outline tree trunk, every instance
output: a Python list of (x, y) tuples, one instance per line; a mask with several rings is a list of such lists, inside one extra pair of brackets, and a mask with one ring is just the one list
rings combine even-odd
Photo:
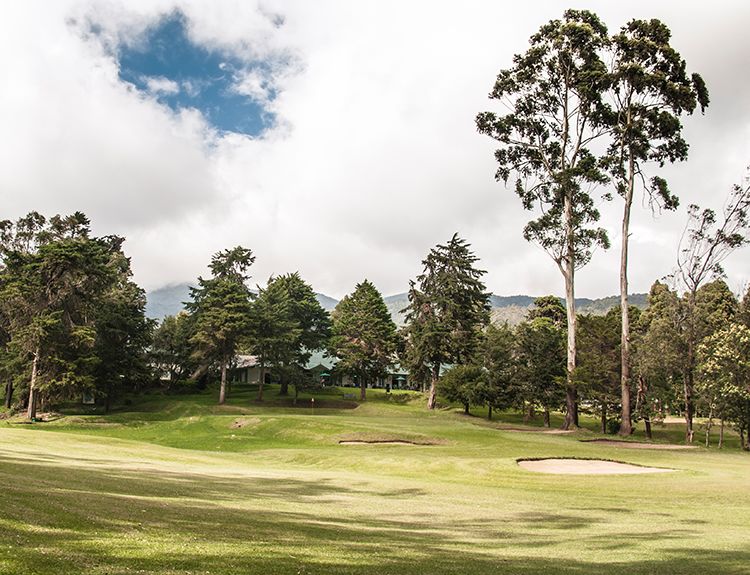
[(284, 377), (282, 375), (282, 379), (280, 383), (280, 388), (279, 395), (282, 396), (287, 396), (288, 394), (288, 383)]
[(564, 261), (558, 264), (565, 280), (567, 325), (567, 351), (566, 374), (566, 412), (563, 426), (565, 430), (576, 427), (578, 422), (577, 403), (577, 396), (574, 378), (574, 372), (576, 365), (576, 335), (575, 280), (575, 237), (573, 203), (573, 189), (565, 189), (564, 210), (565, 256)]
[(111, 402), (111, 396), (112, 392), (110, 383), (108, 383), (106, 387), (105, 406), (105, 414), (108, 414), (110, 412)]
[(705, 447), (709, 448), (710, 442), (710, 434), (713, 423), (713, 405), (711, 405), (709, 409), (709, 415), (705, 433)]
[(259, 378), (260, 376), (257, 401), (263, 401), (263, 389), (265, 381), (266, 371), (264, 360), (261, 360), (259, 371)]
[[(694, 435), (693, 424), (694, 407), (693, 404), (693, 376), (692, 369), (688, 369), (684, 376), (684, 394), (685, 408), (684, 415), (686, 422), (686, 432), (685, 439), (688, 444), (692, 443)], [(688, 355), (692, 354), (689, 349)], [(690, 343), (688, 348), (692, 347)]]
[(720, 420), (720, 428), (719, 439), (718, 448), (722, 450), (724, 438), (724, 421), (723, 416)]
[(603, 434), (607, 434), (607, 412), (606, 403), (602, 402), (601, 411), (601, 433)]
[(526, 409), (525, 410), (523, 422), (527, 423), (535, 417), (535, 409), (533, 403), (529, 403)]
[(621, 424), (619, 432), (619, 436), (628, 436), (632, 434), (631, 408), (630, 401), (630, 353), (628, 291), (628, 279), (627, 275), (628, 263), (629, 231), (629, 225), (633, 196), (635, 168), (632, 150), (629, 154), (628, 180), (626, 186), (625, 201), (622, 224), (622, 236), (620, 270), (621, 334)]
[(440, 363), (432, 366), (431, 374), (430, 387), (428, 399), (428, 409), (433, 410), (436, 405), (436, 391), (440, 368)]
[(227, 366), (227, 360), (223, 358), (221, 366), (221, 378), (219, 400), (219, 405), (223, 405), (225, 403), (226, 395), (226, 388)]
[(365, 401), (366, 399), (366, 378), (360, 375), (359, 379), (360, 381), (360, 401)]
[(684, 386), (685, 415), (686, 425), (686, 443), (692, 443), (694, 435), (693, 425), (694, 409), (693, 399), (694, 387), (695, 338), (696, 340), (695, 325), (695, 291), (688, 292), (688, 307), (689, 305), (688, 329), (687, 362), (683, 380)]
[(5, 402), (4, 404), (6, 409), (10, 409), (12, 405), (12, 400), (14, 391), (13, 380), (9, 379), (6, 384), (6, 389)]
[(566, 412), (563, 427), (565, 430), (576, 427), (578, 419), (577, 406), (577, 396), (576, 389), (573, 377), (576, 364), (576, 325), (573, 275), (574, 271), (570, 265), (565, 275), (566, 295), (567, 321), (567, 360), (566, 383)]
[(37, 347), (34, 353), (32, 365), (32, 369), (29, 392), (27, 411), (27, 416), (30, 420), (36, 418), (38, 389), (36, 387), (36, 383), (38, 372), (38, 363), (40, 351), (39, 347)]
[(492, 404), (488, 404), (488, 420), (492, 421), (492, 410), (493, 412)]
[(469, 403), (464, 403), (464, 413), (465, 415), (469, 415)]
[(544, 427), (549, 428), (550, 426), (550, 411), (548, 407), (545, 407), (543, 413), (543, 423)]
[(644, 419), (646, 437), (650, 440), (652, 439), (652, 432), (650, 416), (645, 414)]

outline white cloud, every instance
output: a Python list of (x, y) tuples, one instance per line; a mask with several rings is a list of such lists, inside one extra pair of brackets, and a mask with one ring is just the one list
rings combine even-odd
[(180, 85), (174, 81), (164, 77), (148, 77), (144, 79), (149, 92), (154, 95), (167, 94), (178, 94), (180, 91)]
[[(48, 2), (45, 10), (18, 3), (0, 24), (0, 67), (9, 79), (0, 96), (0, 181), (6, 218), (34, 209), (49, 213), (81, 209), (91, 216), (99, 233), (124, 233), (138, 280), (150, 287), (203, 274), (211, 253), (240, 243), (256, 251), (255, 281), (265, 281), (269, 274), (297, 270), (319, 290), (341, 297), (366, 276), (387, 293), (404, 290), (429, 248), (457, 231), (471, 242), (487, 273), (488, 287), (500, 294), (563, 292), (559, 274), (547, 256), (520, 236), (528, 217), (513, 193), (494, 181), (493, 142), (475, 133), (473, 116), (491, 105), (486, 96), (498, 71), (527, 46), (528, 37), (543, 23), (562, 14), (567, 5), (557, 1), (525, 5), (479, 2), (264, 2), (214, 2), (194, 0), (86, 1)], [(640, 2), (622, 4), (587, 2), (613, 29), (632, 17), (660, 17), (673, 28), (675, 44), (692, 68), (703, 73), (713, 97), (709, 113), (684, 120), (692, 154), (688, 162), (665, 171), (682, 200), (718, 208), (747, 161), (750, 114), (744, 99), (750, 80), (740, 73), (750, 42), (740, 30), (750, 15), (749, 4), (729, 1), (708, 12), (685, 10), (682, 2)], [(278, 118), (276, 126), (260, 138), (216, 134), (195, 109), (176, 113), (118, 81), (113, 49), (119, 44), (141, 42), (145, 28), (178, 7), (186, 15), (190, 37), (203, 45), (269, 64), (240, 78), (238, 89), (264, 104)], [(652, 220), (646, 209), (635, 212), (631, 273), (633, 290), (646, 291), (652, 281), (671, 271), (685, 218), (684, 210)], [(619, 204), (602, 205), (603, 222), (611, 231), (614, 249), (600, 253), (580, 272), (578, 294), (589, 297), (617, 293)], [(732, 286), (750, 277), (748, 258), (734, 257), (726, 265)], [(80, 31), (85, 20), (97, 22), (101, 30), (98, 41), (81, 39)], [(270, 13), (284, 16), (280, 28)]]

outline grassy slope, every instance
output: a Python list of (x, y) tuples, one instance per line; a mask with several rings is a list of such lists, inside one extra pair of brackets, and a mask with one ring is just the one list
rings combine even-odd
[[(504, 432), (491, 423), (449, 412), (427, 413), (418, 402), (388, 400), (377, 391), (365, 405), (350, 410), (333, 396), (317, 396), (317, 409), (252, 404), (249, 390), (237, 390), (228, 406), (218, 408), (210, 395), (148, 401), (134, 411), (106, 416), (70, 416), (35, 426), (0, 424), (0, 573), (383, 573), (750, 573), (750, 494), (746, 488), (750, 458), (737, 450), (645, 451), (582, 443), (577, 439), (595, 437), (590, 431), (567, 436)], [(575, 477), (535, 474), (518, 469), (516, 458), (546, 456), (600, 457), (680, 469), (674, 474)], [(437, 441), (429, 446), (342, 446), (337, 441), (355, 437)], [(682, 432), (678, 428), (659, 430), (662, 439), (676, 440)]]

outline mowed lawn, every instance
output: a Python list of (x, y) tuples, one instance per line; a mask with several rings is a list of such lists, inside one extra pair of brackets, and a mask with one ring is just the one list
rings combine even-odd
[[(129, 574), (133, 573), (204, 574), (301, 574), (306, 573), (399, 574), (486, 573), (729, 574), (750, 573), (750, 455), (740, 452), (734, 437), (728, 449), (639, 450), (581, 442), (598, 436), (590, 429), (564, 436), (503, 429), (521, 424), (516, 416), (502, 414), (492, 423), (445, 409), (430, 414), (414, 396), (373, 391), (362, 406), (337, 394), (317, 395), (315, 409), (306, 396), (296, 408), (277, 398), (273, 387), (262, 405), (252, 401), (252, 390), (236, 390), (228, 406), (214, 406), (212, 394), (148, 399), (112, 415), (71, 415), (32, 425), (0, 421), (0, 574)], [(520, 469), (515, 460), (527, 457), (605, 458), (678, 470), (654, 475), (571, 476), (538, 474)], [(409, 440), (419, 445), (342, 445), (340, 440)], [(678, 441), (681, 435), (680, 425), (657, 429), (656, 441)]]

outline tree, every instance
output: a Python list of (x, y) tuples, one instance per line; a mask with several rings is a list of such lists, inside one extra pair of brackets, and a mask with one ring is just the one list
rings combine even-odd
[(195, 332), (190, 340), (195, 345), (195, 357), (206, 366), (217, 361), (221, 371), (221, 380), (219, 398), (219, 404), (224, 404), (226, 397), (226, 377), (228, 364), (235, 354), (239, 344), (248, 335), (249, 321), (251, 310), (250, 300), (252, 295), (246, 285), (248, 278), (247, 271), (255, 260), (251, 250), (238, 246), (232, 249), (217, 253), (212, 258), (210, 266), (213, 277), (206, 279), (198, 277), (198, 288), (191, 288), (192, 301), (187, 303), (187, 309), (195, 315)]
[(468, 415), (471, 405), (484, 405), (492, 401), (487, 392), (488, 384), (486, 371), (480, 366), (474, 365), (457, 365), (449, 369), (441, 378), (438, 385), (438, 392), (449, 401), (461, 403), (464, 407), (464, 413)]
[(335, 308), (332, 315), (333, 327), (330, 342), (330, 352), (339, 358), (337, 369), (357, 377), (360, 387), (360, 400), (365, 401), (367, 384), (387, 374), (388, 368), (392, 365), (396, 349), (396, 328), (380, 293), (372, 283), (365, 279), (355, 287), (355, 291), (344, 297)]
[(541, 406), (544, 414), (544, 425), (550, 427), (550, 411), (557, 408), (565, 402), (564, 382), (565, 378), (565, 332), (548, 317), (537, 317), (523, 322), (516, 327), (517, 363), (517, 376), (521, 389), (521, 395), (531, 412), (535, 406)]
[[(750, 445), (745, 442), (746, 434), (750, 433), (750, 328), (734, 321), (707, 338), (698, 348), (699, 370), (698, 389), (708, 400), (711, 411), (710, 418), (717, 412), (723, 420), (727, 419), (735, 423), (740, 433), (741, 449), (750, 449)], [(710, 426), (706, 433), (706, 441), (707, 447)]]
[(591, 402), (598, 405), (601, 421), (601, 430), (603, 434), (608, 432), (608, 413), (619, 406), (620, 392), (620, 364), (619, 309), (613, 308), (605, 316), (581, 315), (578, 319), (578, 364), (576, 368), (576, 377), (579, 389), (584, 397)]
[(116, 384), (131, 383), (135, 371), (145, 372), (144, 354), (151, 328), (143, 314), (144, 299), (142, 290), (130, 281), (130, 265), (122, 250), (123, 239), (115, 236), (90, 238), (89, 221), (80, 211), (66, 217), (55, 215), (48, 220), (35, 211), (15, 222), (0, 222), (0, 313), (7, 341), (3, 363), (29, 378), (24, 391), (27, 397), (27, 416), (33, 419), (40, 404), (69, 397), (74, 392), (92, 391), (103, 395)]
[(710, 277), (721, 277), (723, 273), (722, 262), (734, 251), (748, 242), (747, 233), (749, 227), (748, 214), (750, 207), (750, 184), (746, 178), (742, 185), (734, 185), (723, 211), (721, 221), (717, 221), (716, 213), (710, 209), (701, 209), (696, 205), (690, 205), (688, 209), (688, 222), (680, 244), (677, 266), (674, 276), (685, 290), (686, 308), (686, 363), (684, 371), (684, 393), (686, 428), (686, 442), (693, 442), (694, 390), (694, 381), (697, 347), (699, 343), (699, 329), (697, 321), (696, 298), (699, 289)]
[(407, 349), (406, 356), (410, 373), (430, 370), (430, 388), (427, 408), (434, 409), (436, 401), (436, 387), (442, 364), (469, 364), (480, 343), (481, 328), (489, 322), (489, 296), (480, 278), (486, 273), (473, 265), (479, 260), (470, 250), (470, 245), (455, 233), (446, 245), (438, 245), (432, 249), (422, 263), (424, 267), (423, 273), (409, 283), (408, 305), (405, 309), (406, 323), (405, 333)]
[(476, 120), (478, 131), (491, 137), (502, 145), (494, 154), (499, 164), (495, 179), (506, 182), (515, 175), (515, 190), (527, 211), (539, 207), (542, 215), (526, 224), (523, 237), (539, 244), (552, 258), (564, 278), (566, 295), (567, 325), (566, 429), (577, 424), (576, 390), (573, 375), (576, 363), (575, 271), (589, 261), (594, 246), (609, 247), (606, 231), (591, 226), (600, 218), (588, 188), (608, 181), (594, 153), (594, 142), (605, 133), (606, 109), (602, 97), (608, 78), (607, 67), (598, 54), (608, 43), (607, 29), (597, 16), (587, 11), (567, 10), (562, 20), (552, 20), (530, 38), (531, 48), (524, 54), (515, 56), (513, 68), (500, 71), (490, 97), (501, 102), (511, 111), (502, 117), (490, 112), (479, 113)]
[(675, 400), (674, 385), (681, 377), (685, 353), (683, 329), (684, 325), (684, 309), (678, 294), (662, 282), (657, 281), (652, 285), (648, 298), (648, 307), (641, 314), (632, 331), (637, 337), (632, 358), (633, 371), (637, 379), (637, 396), (635, 417), (643, 419), (647, 437), (651, 439), (651, 423), (654, 415), (663, 416), (667, 406), (672, 406)]
[(488, 393), (485, 401), (488, 407), (488, 419), (492, 419), (492, 410), (508, 408), (518, 403), (521, 396), (516, 379), (515, 334), (513, 329), (506, 323), (499, 326), (490, 324), (485, 331), (481, 346), (479, 359), (486, 373), (487, 387)]
[(106, 413), (110, 410), (112, 399), (124, 389), (134, 389), (145, 384), (150, 379), (151, 373), (148, 362), (147, 350), (151, 343), (155, 321), (145, 318), (146, 296), (145, 291), (130, 279), (132, 275), (129, 261), (120, 251), (111, 261), (117, 271), (113, 276), (113, 280), (99, 300), (94, 312), (94, 320), (96, 328), (96, 338), (94, 350), (97, 360), (94, 370), (96, 385), (91, 391), (104, 397)]
[(249, 348), (258, 358), (260, 374), (259, 378), (258, 401), (262, 401), (266, 371), (268, 367), (281, 367), (291, 363), (296, 351), (296, 345), (301, 335), (301, 330), (298, 323), (292, 318), (290, 294), (281, 282), (271, 277), (265, 289), (259, 287), (259, 293), (252, 307), (250, 334), (251, 343)]
[[(330, 315), (319, 303), (311, 286), (302, 279), (297, 272), (276, 277), (274, 283), (288, 294), (288, 311), (290, 318), (295, 324), (298, 335), (294, 343), (292, 356), (286, 367), (305, 368), (310, 358), (311, 353), (325, 348), (331, 333), (331, 324)], [(281, 384), (280, 395), (287, 395), (288, 380), (284, 376), (285, 372), (281, 372)], [(305, 379), (294, 378), (299, 382)]]
[(195, 367), (195, 363), (192, 356), (192, 345), (190, 341), (194, 331), (194, 316), (183, 311), (174, 316), (168, 316), (163, 319), (161, 324), (154, 330), (151, 354), (154, 362), (162, 373), (168, 373), (170, 384), (187, 379)]
[(620, 435), (631, 435), (630, 390), (630, 329), (628, 297), (628, 251), (631, 209), (635, 191), (638, 186), (647, 194), (651, 208), (673, 210), (678, 206), (678, 198), (671, 193), (665, 180), (657, 176), (648, 179), (644, 167), (649, 162), (662, 166), (667, 162), (683, 161), (687, 159), (688, 145), (682, 137), (682, 125), (679, 119), (682, 114), (691, 114), (699, 104), (703, 113), (709, 102), (708, 93), (702, 78), (697, 74), (688, 77), (684, 60), (670, 44), (671, 33), (668, 27), (658, 20), (631, 20), (612, 38), (611, 45), (613, 60), (610, 91), (612, 110), (611, 125), (612, 141), (605, 161), (613, 177), (618, 194), (624, 199), (620, 274), (621, 343), (621, 418)]

